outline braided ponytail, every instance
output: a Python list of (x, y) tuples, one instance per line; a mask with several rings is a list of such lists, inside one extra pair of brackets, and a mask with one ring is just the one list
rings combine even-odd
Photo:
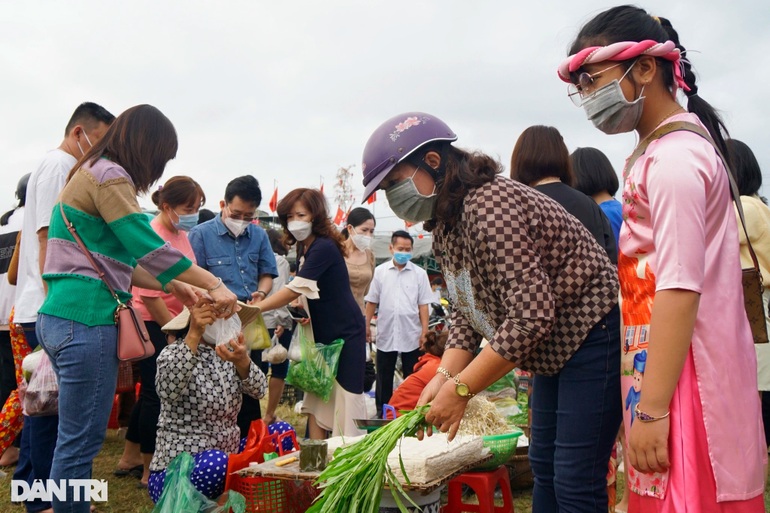
[[(717, 110), (699, 95), (694, 72), (688, 58), (685, 47), (680, 43), (678, 34), (668, 19), (660, 17), (659, 21), (661, 26), (666, 32), (668, 39), (674, 42), (681, 53), (682, 72), (685, 83), (689, 89), (683, 91), (688, 98), (687, 103), (687, 111), (696, 114), (707, 129), (722, 153), (729, 160), (729, 148), (724, 139), (729, 138), (729, 133), (722, 119)], [(668, 75), (664, 75), (668, 86)]]

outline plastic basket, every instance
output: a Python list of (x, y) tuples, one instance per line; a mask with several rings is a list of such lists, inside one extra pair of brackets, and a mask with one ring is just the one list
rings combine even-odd
[(284, 482), (280, 480), (260, 477), (247, 477), (237, 476), (233, 481), (233, 489), (244, 496), (246, 504), (246, 511), (250, 513), (264, 512), (289, 513), (290, 511), (288, 496)]
[(499, 435), (491, 435), (483, 437), (483, 443), (484, 447), (488, 448), (493, 456), (492, 459), (474, 468), (473, 471), (484, 471), (495, 470), (501, 465), (505, 464), (516, 452), (519, 437), (524, 433), (519, 430), (508, 433)]

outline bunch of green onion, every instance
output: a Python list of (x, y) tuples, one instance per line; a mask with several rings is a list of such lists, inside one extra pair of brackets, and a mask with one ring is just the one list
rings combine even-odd
[[(341, 447), (335, 451), (334, 458), (319, 476), (316, 482), (322, 491), (307, 513), (328, 513), (343, 512), (378, 513), (384, 482), (388, 485), (400, 512), (408, 513), (400, 497), (405, 497), (414, 507), (418, 507), (405, 493), (401, 485), (388, 465), (388, 456), (403, 436), (412, 436), (424, 424), (425, 414), (429, 407), (426, 405), (406, 413), (371, 433), (355, 444)], [(410, 484), (403, 462), (399, 453), (400, 468), (407, 484)]]

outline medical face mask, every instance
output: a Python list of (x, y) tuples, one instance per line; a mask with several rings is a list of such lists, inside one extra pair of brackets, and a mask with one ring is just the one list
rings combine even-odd
[(631, 69), (632, 65), (626, 72), (620, 80), (615, 80), (601, 87), (583, 100), (583, 107), (589, 120), (593, 123), (596, 128), (607, 134), (615, 134), (629, 132), (635, 129), (641, 117), (643, 111), (644, 95), (643, 97), (644, 85), (639, 96), (634, 102), (628, 102), (625, 97), (621, 88), (620, 83)]
[(189, 231), (197, 225), (199, 217), (199, 213), (189, 214), (179, 214), (174, 211), (175, 216), (176, 215), (178, 219), (177, 223), (171, 220), (173, 227), (178, 230)]
[(391, 209), (400, 218), (411, 223), (416, 223), (429, 220), (434, 217), (436, 202), (436, 196), (435, 192), (427, 196), (420, 193), (414, 181), (415, 175), (394, 185), (385, 190), (386, 196)]
[(359, 234), (356, 233), (355, 228), (352, 228), (352, 232), (350, 236), (351, 240), (355, 246), (358, 250), (363, 251), (369, 249), (372, 243), (373, 237)]
[(394, 252), (393, 257), (395, 262), (399, 265), (404, 265), (410, 261), (412, 257), (412, 252)]
[(304, 221), (290, 221), (287, 225), (289, 231), (296, 240), (300, 242), (305, 240), (311, 235), (312, 231), (312, 223)]
[(238, 220), (227, 217), (223, 221), (224, 224), (232, 234), (236, 237), (240, 236), (243, 233), (250, 223), (250, 221)]
[[(82, 133), (86, 139), (86, 140), (91, 148), (93, 146), (89, 139), (85, 130), (82, 130)], [(76, 144), (81, 152), (82, 156), (86, 155), (85, 154), (79, 142), (79, 141), (76, 140)]]

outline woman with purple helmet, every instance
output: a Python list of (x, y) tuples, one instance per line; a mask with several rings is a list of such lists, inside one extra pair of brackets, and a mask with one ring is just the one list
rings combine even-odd
[[(488, 155), (463, 151), (450, 144), (458, 138), (444, 122), (429, 114), (412, 111), (385, 121), (370, 137), (363, 153), (364, 201), (379, 188), (384, 190), (391, 208), (403, 220), (422, 223), (433, 232), (433, 251), (442, 270), (455, 309), (441, 366), (422, 393), (418, 404), (432, 403), (425, 420), (453, 439), (469, 399), (517, 366), (535, 373), (530, 459), (535, 477), (534, 511), (557, 511), (560, 504), (569, 504), (573, 511), (607, 512), (606, 470), (621, 418), (619, 369), (621, 349), (611, 334), (619, 329), (617, 272), (606, 253), (586, 229), (554, 201), (531, 188), (501, 175), (502, 165)], [(488, 339), (488, 345), (479, 351), (482, 338)]]

